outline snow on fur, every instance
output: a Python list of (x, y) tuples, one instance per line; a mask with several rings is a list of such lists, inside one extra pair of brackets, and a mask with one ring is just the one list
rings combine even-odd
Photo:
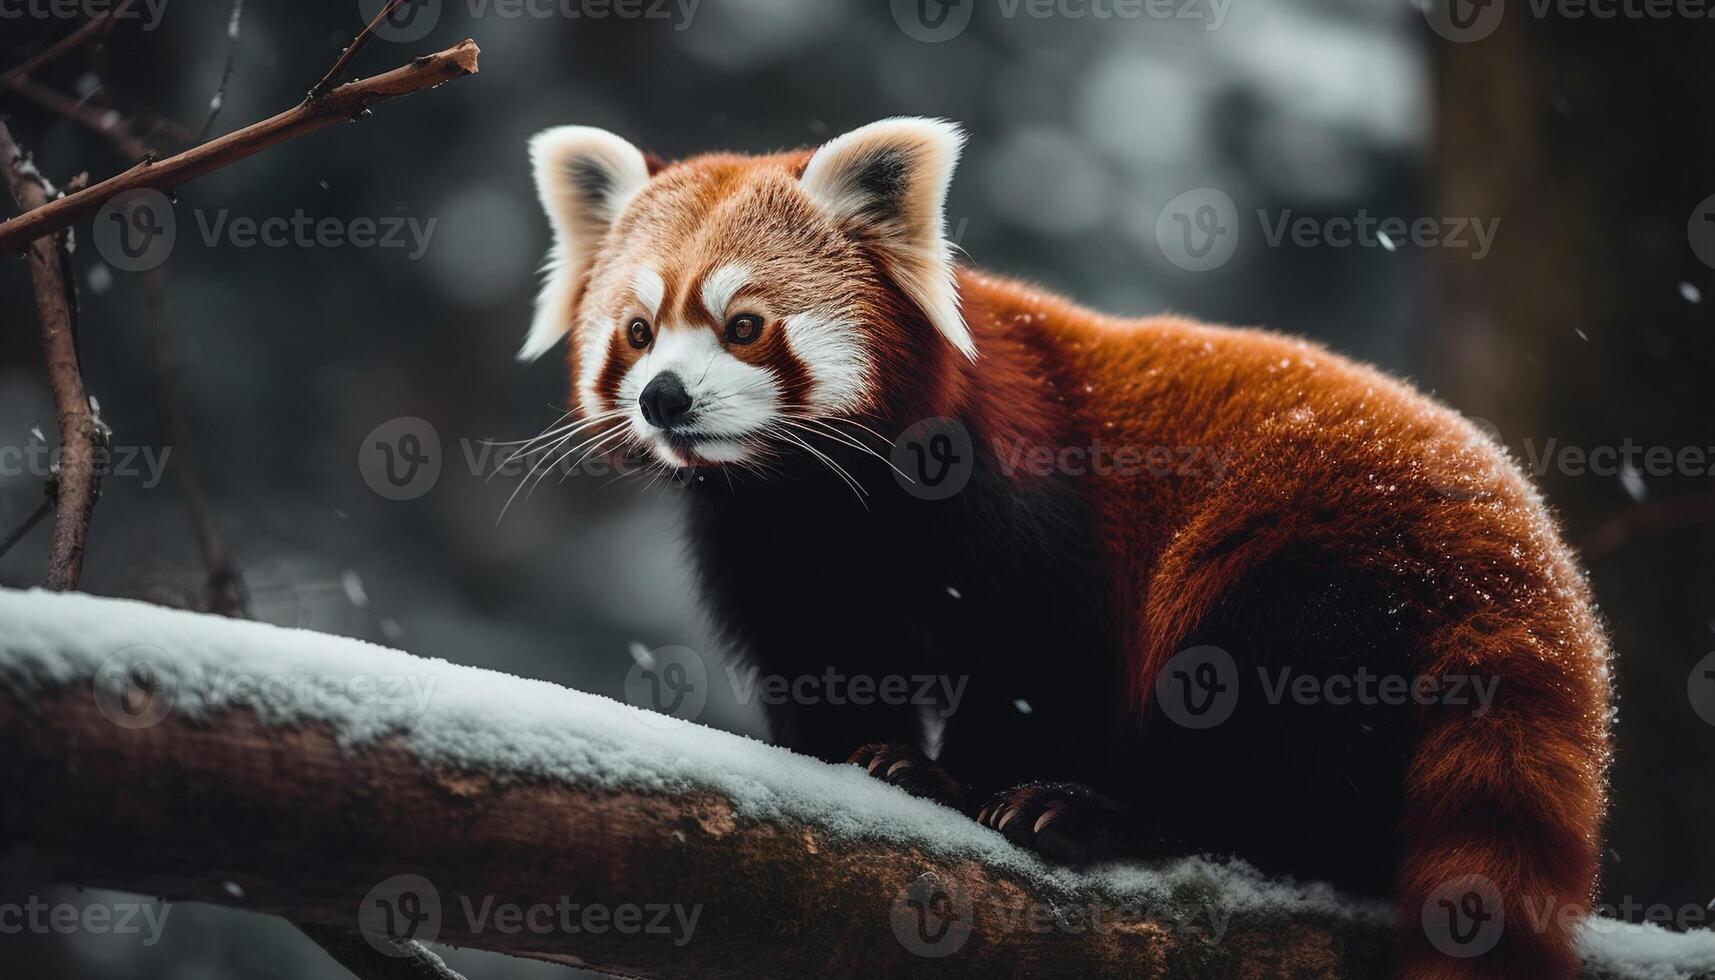
[[(713, 790), (731, 800), (741, 818), (803, 822), (837, 838), (910, 846), (946, 859), (968, 858), (1067, 891), (1156, 906), (1193, 895), (1225, 911), (1323, 916), (1383, 925), (1391, 916), (1380, 903), (1343, 897), (1325, 885), (1266, 879), (1242, 863), (1185, 858), (1156, 867), (1125, 867), (1085, 875), (1048, 867), (957, 812), (911, 797), (852, 766), (831, 766), (748, 738), (685, 723), (608, 699), (498, 672), (419, 657), (358, 640), (174, 610), (137, 602), (40, 591), (0, 590), (0, 690), (24, 697), (77, 686), (115, 695), (124, 673), (101, 669), (115, 658), (141, 658), (163, 674), (174, 712), (195, 719), (236, 707), (248, 708), (270, 726), (326, 723), (349, 751), (390, 735), (429, 765), (601, 787), (670, 793)], [(1681, 933), (1601, 919), (1586, 926), (1581, 946), (1591, 969), (1650, 980), (1675, 980), (1715, 969), (1715, 932)]]

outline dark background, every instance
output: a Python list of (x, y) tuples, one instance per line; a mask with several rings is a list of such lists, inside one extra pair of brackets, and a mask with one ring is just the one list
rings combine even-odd
[[(1516, 0), (1493, 35), (1457, 44), (1438, 35), (1418, 7), (1389, 0), (1233, 0), (1218, 30), (1207, 0), (1189, 7), (1203, 17), (1005, 17), (999, 0), (975, 0), (971, 26), (944, 44), (915, 40), (884, 2), (701, 0), (690, 19), (509, 18), (449, 0), (425, 38), (374, 42), (357, 64), (371, 74), (471, 35), (483, 46), (481, 74), (377, 108), (371, 118), (285, 144), (178, 190), (175, 249), (165, 267), (175, 385), (219, 531), (237, 557), (257, 618), (351, 635), (619, 696), (635, 642), (719, 652), (696, 612), (676, 539), (670, 489), (582, 474), (548, 480), (498, 518), (519, 477), (472, 471), (478, 439), (524, 439), (556, 419), (567, 387), (556, 357), (515, 365), (547, 236), (530, 184), (523, 143), (538, 128), (572, 122), (606, 127), (667, 158), (715, 148), (754, 151), (810, 144), (888, 114), (946, 115), (971, 133), (949, 204), (949, 224), (973, 262), (1123, 313), (1174, 312), (1302, 334), (1406, 377), (1489, 423), (1526, 466), (1546, 445), (1715, 447), (1709, 379), (1715, 334), (1705, 301), (1715, 282), (1687, 234), (1715, 185), (1709, 21), (1540, 18)], [(1687, 699), (1690, 667), (1715, 647), (1715, 495), (1708, 472), (1580, 475), (1551, 466), (1538, 479), (1586, 557), (1615, 640), (1620, 712), (1604, 901), (1703, 905), (1715, 896), (1715, 801), (1707, 762), (1715, 737)], [(144, 950), (133, 937), (0, 937), (36, 977), (338, 976), (317, 950), (281, 922), (189, 905), (175, 908), (161, 944)], [(40, 77), (60, 91), (199, 125), (223, 69), (228, 3), (171, 0), (159, 25), (128, 25)], [(77, 252), (85, 375), (120, 446), (164, 446), (142, 275), (109, 269), (83, 229)], [(115, 476), (95, 515), (83, 588), (195, 605), (204, 571), (172, 476), (157, 486)], [(250, 0), (217, 134), (292, 106), (362, 24), (357, 3)], [(1269, 246), (1255, 217), (1354, 215), (1500, 220), (1495, 249)], [(55, 438), (25, 264), (0, 261), (0, 446), (26, 446), (34, 422)], [(207, 245), (197, 227), (225, 208), (231, 217), (408, 218), (437, 223), (420, 259), (396, 248)], [(1232, 196), (1242, 222), (1237, 254), (1218, 270), (1191, 274), (1168, 263), (1155, 237), (1156, 217), (1178, 193), (1208, 185)], [(373, 493), (358, 466), (365, 433), (400, 416), (426, 419), (443, 441), (443, 472), (431, 492), (400, 502)], [(107, 141), (1, 90), (0, 109), (53, 180), (125, 166)], [(0, 67), (77, 26), (61, 18), (0, 19)], [(41, 500), (41, 475), (0, 476), (0, 531), (12, 528)], [(0, 584), (38, 583), (48, 535), (40, 529), (0, 562)], [(717, 686), (705, 722), (758, 734), (756, 717)], [(472, 979), (551, 972), (522, 962), (456, 954)], [(95, 900), (26, 880), (0, 880), (0, 902), (34, 893)], [(168, 133), (144, 134), (160, 150), (182, 148)]]

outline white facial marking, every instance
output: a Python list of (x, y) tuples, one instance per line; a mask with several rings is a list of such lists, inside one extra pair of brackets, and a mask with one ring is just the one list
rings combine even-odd
[(633, 293), (648, 313), (652, 321), (659, 317), (665, 294), (665, 284), (660, 274), (651, 268), (643, 267), (636, 271), (633, 281)]
[(581, 324), (577, 332), (578, 344), (577, 370), (578, 374), (576, 387), (579, 404), (586, 418), (592, 418), (603, 410), (596, 389), (597, 382), (606, 368), (611, 351), (612, 338), (620, 327), (601, 317), (587, 317)]
[(849, 412), (859, 408), (868, 385), (870, 357), (863, 344), (857, 324), (836, 314), (823, 312), (806, 312), (785, 317), (784, 323), (788, 344), (807, 370), (812, 382), (810, 400), (814, 408), (829, 412)]
[(689, 465), (683, 449), (667, 444), (661, 432), (644, 419), (638, 399), (645, 386), (659, 374), (670, 371), (679, 376), (692, 400), (691, 423), (675, 433), (701, 441), (694, 450), (698, 457), (710, 462), (735, 462), (748, 453), (747, 442), (774, 419), (781, 403), (779, 380), (771, 370), (746, 363), (727, 352), (711, 329), (673, 324), (658, 327), (654, 344), (624, 375), (618, 389), (618, 406), (626, 412), (632, 431), (664, 461), (673, 466)]
[(712, 271), (705, 279), (701, 293), (704, 305), (717, 322), (724, 322), (729, 312), (728, 307), (733, 299), (749, 280), (751, 273), (745, 265), (735, 263), (722, 266)]

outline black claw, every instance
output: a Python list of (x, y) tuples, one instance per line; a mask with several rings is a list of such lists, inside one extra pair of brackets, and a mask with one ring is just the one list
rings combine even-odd
[(944, 768), (913, 747), (898, 743), (875, 743), (858, 748), (847, 761), (863, 767), (874, 777), (904, 790), (912, 795), (963, 810), (964, 790)]
[(1009, 841), (1059, 863), (1077, 866), (1163, 855), (1174, 850), (1168, 842), (1139, 825), (1122, 806), (1085, 787), (1074, 784), (1029, 783), (1000, 793), (983, 806), (978, 815), (979, 822), (1001, 833)]

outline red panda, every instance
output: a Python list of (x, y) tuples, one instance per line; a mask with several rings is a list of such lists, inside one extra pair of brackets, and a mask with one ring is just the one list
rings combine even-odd
[[(715, 154), (664, 164), (604, 130), (565, 126), (540, 133), (530, 145), (536, 180), (555, 238), (522, 360), (541, 356), (565, 335), (580, 451), (640, 453), (666, 468), (717, 475), (688, 482), (688, 543), (706, 603), (734, 650), (771, 675), (955, 675), (969, 682), (930, 759), (920, 704), (797, 702), (768, 709), (776, 740), (829, 761), (856, 760), (880, 778), (957, 807), (1045, 858), (1075, 863), (1182, 853), (1234, 854), (1269, 872), (1323, 880), (1398, 901), (1401, 977), (1574, 976), (1579, 966), (1572, 925), (1542, 909), (1589, 908), (1597, 873), (1610, 721), (1608, 650), (1586, 583), (1539, 495), (1497, 446), (1459, 415), (1378, 371), (1288, 336), (1169, 318), (1122, 319), (956, 264), (944, 231), (943, 204), (964, 136), (946, 121), (896, 118), (865, 126), (814, 149), (760, 156)], [(958, 492), (931, 500), (899, 476), (898, 436), (927, 419), (952, 428), (969, 465)], [(1217, 725), (1170, 710), (1194, 683), (1228, 700)], [(1505, 923), (1477, 950), (1459, 933), (1492, 919)], [(1436, 915), (1472, 915), (1438, 930)]]

